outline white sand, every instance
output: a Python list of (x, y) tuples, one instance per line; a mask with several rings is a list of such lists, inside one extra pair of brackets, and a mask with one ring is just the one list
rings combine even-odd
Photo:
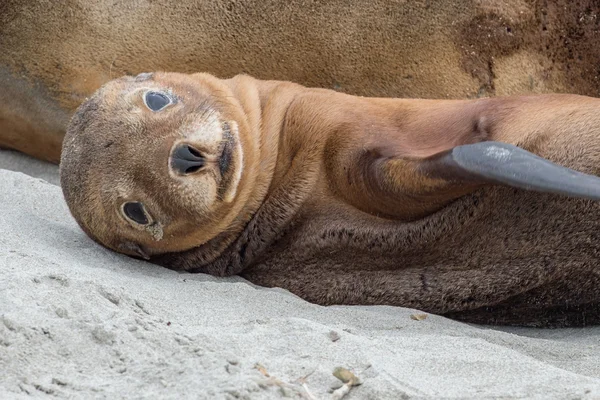
[[(110, 252), (89, 240), (70, 217), (58, 186), (20, 173), (0, 169), (0, 398), (150, 398), (253, 399), (295, 397), (295, 387), (302, 393), (301, 377), (316, 399), (329, 399), (331, 387), (339, 381), (331, 375), (336, 366), (348, 367), (363, 379), (363, 385), (353, 388), (347, 399), (470, 398), (525, 398), (558, 399), (600, 398), (600, 328), (553, 330), (513, 329), (494, 330), (488, 327), (473, 326), (432, 315), (420, 322), (410, 318), (414, 310), (391, 307), (320, 307), (304, 301), (284, 291), (256, 287), (241, 279), (217, 279), (201, 274), (181, 274)], [(0, 152), (0, 165), (56, 181), (56, 168), (11, 153)], [(254, 366), (259, 362), (274, 379), (269, 380)]]

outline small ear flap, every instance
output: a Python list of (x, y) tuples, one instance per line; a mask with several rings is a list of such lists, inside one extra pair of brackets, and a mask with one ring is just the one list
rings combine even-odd
[(525, 150), (509, 144), (491, 141), (458, 146), (447, 151), (439, 153), (418, 162), (417, 170), (427, 176), (433, 178), (441, 178), (448, 181), (499, 184), (534, 191), (560, 194), (569, 196), (596, 200), (600, 200), (600, 178), (560, 166)]
[(128, 253), (132, 252), (136, 254), (136, 256), (145, 260), (150, 260), (150, 257), (144, 249), (138, 244), (131, 242), (125, 242), (118, 245), (118, 247), (122, 250)]

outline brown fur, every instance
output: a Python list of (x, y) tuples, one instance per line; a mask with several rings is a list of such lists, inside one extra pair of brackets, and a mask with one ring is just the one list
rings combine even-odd
[(314, 87), (332, 88), (350, 94), (370, 96), (436, 98), (460, 98), (531, 93), (565, 92), (595, 96), (600, 93), (598, 23), (599, 6), (597, 0), (436, 0), (408, 1), (364, 0), (349, 2), (340, 0), (323, 2), (303, 0), (209, 1), (153, 1), (131, 2), (67, 0), (62, 2), (3, 0), (0, 4), (0, 147), (14, 148), (37, 157), (58, 162), (63, 134), (69, 118), (84, 99), (113, 77), (157, 70), (186, 72), (205, 71), (224, 78), (245, 72), (262, 79), (288, 80)]
[[(600, 203), (492, 186), (477, 186), (423, 176), (414, 166), (423, 158), (461, 144), (492, 140), (515, 144), (565, 166), (593, 174), (600, 172), (600, 99), (571, 95), (551, 95), (470, 100), (410, 100), (357, 97), (322, 89), (311, 89), (287, 82), (261, 81), (243, 75), (223, 81), (206, 74), (187, 75), (158, 73), (147, 81), (127, 77), (109, 83), (78, 110), (66, 135), (61, 164), (61, 183), (72, 214), (91, 237), (109, 247), (133, 256), (136, 245), (161, 265), (224, 276), (239, 274), (260, 285), (282, 287), (318, 304), (385, 304), (413, 307), (470, 321), (490, 323), (566, 326), (600, 322), (600, 277), (597, 264)], [(240, 128), (235, 133), (245, 152), (241, 184), (233, 203), (209, 197), (202, 175), (189, 177), (193, 190), (168, 177), (168, 149), (185, 129), (205, 117), (184, 118), (201, 103)], [(165, 239), (159, 240), (124, 223), (119, 214), (120, 203), (133, 200), (146, 201), (164, 227)], [(152, 114), (137, 103), (140, 87), (171, 89), (182, 96), (180, 105)]]

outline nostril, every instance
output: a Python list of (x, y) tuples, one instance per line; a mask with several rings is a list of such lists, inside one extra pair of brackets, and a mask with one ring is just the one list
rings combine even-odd
[(181, 174), (188, 174), (193, 173), (201, 169), (205, 164), (205, 159), (198, 150), (187, 144), (179, 144), (172, 153), (171, 163), (171, 167), (177, 172)]
[(204, 158), (198, 150), (187, 144), (180, 144), (175, 150), (174, 155), (175, 157), (191, 161), (204, 160)]
[(199, 151), (196, 149), (186, 144), (187, 150), (192, 156), (199, 158), (203, 158)]
[(190, 166), (185, 169), (184, 174), (188, 174), (193, 173), (201, 169), (203, 165), (193, 165), (195, 166)]

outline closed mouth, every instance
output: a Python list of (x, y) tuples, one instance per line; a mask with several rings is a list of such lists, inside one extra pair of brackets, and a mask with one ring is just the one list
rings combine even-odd
[(233, 149), (235, 145), (235, 139), (232, 134), (228, 124), (224, 122), (223, 143), (223, 147), (219, 161), (219, 170), (222, 177), (225, 177), (231, 165)]
[(221, 177), (221, 181), (218, 191), (218, 197), (226, 201), (231, 201), (237, 190), (237, 186), (241, 177), (241, 165), (233, 165), (238, 164), (241, 160), (234, 160), (234, 157), (241, 158), (241, 151), (235, 138), (231, 131), (229, 124), (225, 122), (223, 125), (223, 138), (222, 151), (219, 160), (219, 169)]

